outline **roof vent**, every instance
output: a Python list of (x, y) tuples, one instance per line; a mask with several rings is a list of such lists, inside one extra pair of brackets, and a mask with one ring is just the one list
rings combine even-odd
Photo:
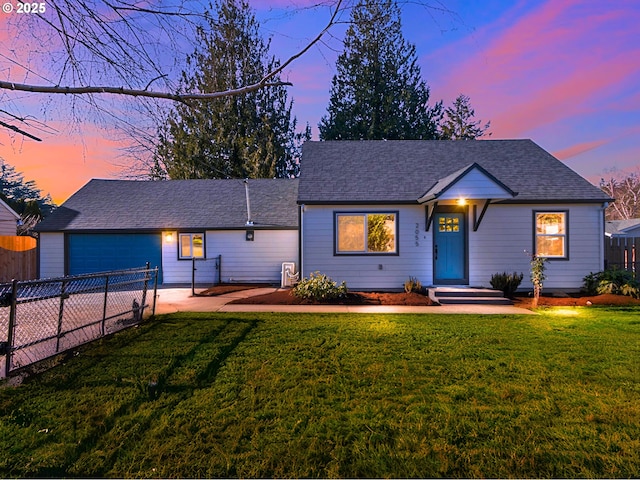
[(246, 225), (251, 227), (254, 223), (251, 217), (250, 199), (249, 196), (249, 183), (247, 178), (243, 181), (245, 188), (246, 205), (247, 209), (247, 218)]

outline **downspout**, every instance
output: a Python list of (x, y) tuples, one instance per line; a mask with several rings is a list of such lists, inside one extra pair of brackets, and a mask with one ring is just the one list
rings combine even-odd
[(299, 229), (298, 232), (298, 246), (299, 250), (298, 263), (298, 277), (300, 281), (304, 278), (303, 271), (303, 228), (304, 204), (299, 205), (298, 218)]
[(607, 265), (604, 265), (605, 261), (605, 256), (604, 252), (605, 248), (604, 240), (606, 229), (606, 215), (605, 210), (609, 207), (609, 202), (603, 202), (601, 210), (602, 214), (601, 215), (601, 224), (600, 241), (599, 239), (600, 246), (599, 251), (600, 249), (600, 256), (599, 263), (602, 270), (606, 269)]

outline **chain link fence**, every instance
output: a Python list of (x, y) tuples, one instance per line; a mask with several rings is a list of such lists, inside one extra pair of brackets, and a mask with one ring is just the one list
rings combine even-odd
[(7, 377), (11, 372), (136, 324), (143, 320), (151, 296), (151, 315), (155, 314), (155, 303), (158, 272), (157, 267), (151, 270), (148, 266), (143, 268), (31, 281), (14, 281), (10, 283), (0, 284), (0, 377)]

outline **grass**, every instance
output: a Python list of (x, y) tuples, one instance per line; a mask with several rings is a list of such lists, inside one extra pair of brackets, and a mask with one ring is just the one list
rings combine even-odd
[(173, 314), (94, 344), (18, 388), (0, 388), (0, 476), (5, 477), (630, 477), (640, 476), (640, 310), (636, 308), (576, 308), (540, 310), (539, 316), (397, 315)]

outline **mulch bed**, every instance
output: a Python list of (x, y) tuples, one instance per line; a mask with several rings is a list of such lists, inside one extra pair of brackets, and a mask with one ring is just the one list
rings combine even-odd
[[(348, 298), (328, 303), (346, 305), (395, 305), (430, 306), (434, 304), (428, 296), (417, 293), (391, 292), (350, 292), (347, 297)], [(539, 300), (538, 306), (579, 306), (598, 305), (621, 306), (640, 306), (640, 300), (626, 296), (607, 294), (594, 296), (560, 297), (542, 295)], [(234, 300), (229, 303), (240, 304), (283, 305), (318, 304), (297, 298), (291, 294), (291, 290), (280, 290), (272, 293)], [(214, 296), (238, 291), (256, 288), (274, 287), (273, 285), (263, 284), (259, 285), (253, 284), (225, 284), (212, 287), (198, 295)], [(533, 299), (527, 296), (519, 296), (514, 299), (514, 307), (531, 309)]]
[[(627, 296), (608, 294), (594, 296), (558, 297), (542, 295), (539, 299), (538, 306), (587, 306), (592, 305), (615, 306), (640, 306), (640, 300)], [(530, 309), (532, 305), (533, 299), (529, 297), (515, 297), (513, 306)]]
[[(429, 297), (416, 293), (391, 293), (369, 292), (349, 292), (346, 298), (325, 303), (340, 305), (398, 305), (429, 306), (434, 304)], [(256, 296), (235, 300), (229, 303), (250, 304), (277, 305), (287, 305), (322, 304), (319, 302), (312, 302), (295, 297), (290, 290), (279, 290), (274, 293)]]

